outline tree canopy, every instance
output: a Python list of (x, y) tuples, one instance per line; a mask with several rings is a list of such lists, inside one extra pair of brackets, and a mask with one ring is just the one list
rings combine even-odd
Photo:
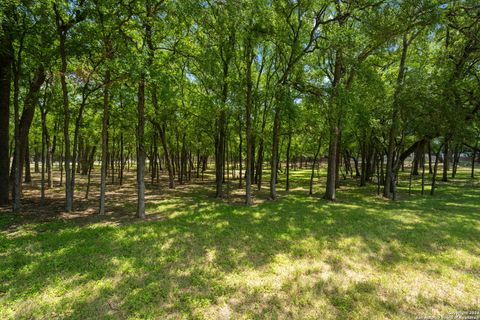
[(167, 177), (169, 189), (202, 177), (215, 180), (215, 197), (226, 197), (227, 181), (237, 181), (236, 187), (245, 189), (245, 204), (251, 204), (253, 195), (268, 183), (270, 199), (277, 199), (277, 181), (284, 179), (289, 190), (289, 170), (297, 163), (311, 163), (313, 180), (315, 166), (324, 160), (327, 167), (327, 181), (323, 187), (325, 200), (335, 200), (337, 189), (348, 176), (357, 179), (359, 188), (369, 183), (377, 183), (384, 197), (396, 200), (399, 171), (407, 159), (411, 159), (413, 176), (427, 163), (431, 176), (431, 193), (434, 193), (438, 162), (443, 162), (443, 180), (448, 180), (450, 171), (454, 176), (460, 155), (469, 154), (475, 160), (480, 134), (480, 6), (476, 0), (401, 0), (396, 1), (258, 0), (231, 1), (227, 0), (74, 0), (60, 1), (4, 0), (0, 7), (0, 204), (12, 203), (15, 211), (21, 210), (22, 183), (30, 178), (29, 157), (42, 164), (42, 200), (52, 183), (53, 164), (58, 161), (65, 190), (65, 209), (70, 212), (75, 204), (75, 179), (78, 174), (89, 175), (96, 163), (101, 163), (99, 213), (105, 212), (107, 181), (122, 184), (125, 167), (131, 164), (137, 169), (138, 201), (137, 216), (145, 217), (145, 182), (150, 177), (152, 185), (161, 186), (160, 175)]

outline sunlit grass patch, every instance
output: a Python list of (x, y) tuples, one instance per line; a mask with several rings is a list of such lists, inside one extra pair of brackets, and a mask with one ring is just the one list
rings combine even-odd
[[(401, 201), (393, 203), (376, 197), (376, 185), (356, 189), (346, 183), (340, 188), (337, 202), (331, 203), (321, 199), (318, 192), (311, 198), (302, 187), (289, 193), (280, 190), (280, 201), (264, 200), (251, 207), (229, 203), (229, 199), (215, 200), (205, 191), (151, 198), (148, 204), (147, 221), (105, 219), (91, 220), (58, 220), (29, 222), (27, 218), (9, 215), (0, 215), (0, 318), (15, 319), (71, 318), (76, 319), (130, 318), (135, 319), (248, 319), (252, 318), (313, 319), (409, 319), (419, 315), (440, 315), (460, 310), (473, 310), (479, 306), (480, 280), (480, 192), (477, 188), (454, 181), (448, 184), (440, 183), (437, 197), (421, 196), (417, 189), (411, 196), (400, 182)], [(308, 181), (309, 170), (297, 170), (291, 178)], [(134, 214), (135, 203), (124, 203), (125, 207)]]

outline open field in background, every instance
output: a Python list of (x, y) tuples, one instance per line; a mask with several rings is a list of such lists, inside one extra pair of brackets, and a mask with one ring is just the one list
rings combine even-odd
[(212, 178), (167, 190), (164, 176), (161, 188), (147, 185), (147, 220), (135, 220), (136, 196), (132, 171), (124, 186), (108, 185), (107, 215), (94, 217), (98, 204), (97, 176), (94, 177), (90, 200), (84, 200), (84, 182), (81, 178), (77, 191), (76, 210), (70, 214), (63, 213), (63, 191), (59, 186), (47, 191), (45, 207), (40, 206), (38, 186), (25, 187), (25, 214), (16, 216), (3, 209), (0, 215), (0, 319), (51, 319), (60, 318), (83, 319), (254, 319), (411, 319), (417, 316), (437, 316), (464, 310), (480, 310), (480, 181), (470, 179), (470, 170), (465, 167), (448, 183), (438, 182), (437, 196), (419, 195), (420, 180), (414, 181), (412, 195), (408, 195), (408, 167), (401, 177), (399, 202), (389, 202), (376, 196), (376, 184), (358, 189), (356, 180), (346, 179), (338, 191), (338, 202), (332, 203), (321, 199), (325, 178), (324, 169), (316, 179), (315, 196), (308, 197), (309, 169), (291, 171), (291, 192), (284, 193), (284, 176), (280, 176), (280, 200), (267, 201), (268, 189), (255, 193), (254, 205), (248, 208), (242, 204), (242, 190), (236, 190), (237, 182), (231, 182), (228, 199), (214, 200)]

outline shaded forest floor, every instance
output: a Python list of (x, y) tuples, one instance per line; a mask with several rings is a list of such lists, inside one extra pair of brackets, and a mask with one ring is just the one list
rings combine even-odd
[[(463, 169), (456, 178), (447, 183), (439, 182), (437, 196), (419, 196), (419, 181), (414, 181), (412, 196), (408, 194), (408, 179), (404, 176), (400, 184), (400, 200), (394, 203), (376, 197), (376, 185), (359, 188), (355, 180), (346, 180), (338, 192), (338, 201), (334, 203), (321, 200), (324, 172), (316, 180), (316, 195), (308, 197), (309, 170), (292, 171), (292, 192), (281, 191), (279, 201), (267, 201), (268, 191), (256, 192), (254, 206), (243, 206), (242, 190), (235, 189), (239, 182), (231, 182), (226, 199), (214, 200), (212, 177), (168, 190), (163, 179), (160, 186), (147, 184), (147, 220), (135, 220), (136, 198), (132, 172), (124, 185), (108, 185), (107, 215), (93, 215), (98, 207), (98, 175), (94, 176), (90, 200), (84, 200), (85, 180), (81, 177), (77, 187), (74, 213), (63, 213), (63, 188), (57, 187), (48, 190), (45, 204), (40, 204), (37, 174), (33, 186), (25, 186), (24, 214), (14, 215), (0, 208), (0, 319), (47, 319), (60, 318), (83, 319), (204, 319), (248, 319), (252, 318), (307, 319), (409, 319), (421, 316), (438, 316), (468, 310), (479, 310), (480, 302), (480, 183), (468, 178), (468, 169)], [(283, 175), (278, 188), (283, 188)]]

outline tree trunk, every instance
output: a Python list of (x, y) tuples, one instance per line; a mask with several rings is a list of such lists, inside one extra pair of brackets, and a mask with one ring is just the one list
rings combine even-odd
[(290, 130), (288, 137), (287, 147), (286, 154), (286, 191), (289, 191), (290, 189), (289, 170), (290, 172), (290, 153), (291, 147), (292, 133)]
[(336, 197), (335, 198), (336, 180), (336, 165), (337, 161), (336, 161), (338, 142), (339, 134), (339, 130), (338, 126), (334, 126), (330, 134), (329, 150), (328, 154), (327, 175), (327, 181), (325, 194), (324, 199), (332, 201), (335, 201)]
[(9, 177), (10, 158), (9, 143), (10, 98), (11, 70), (13, 55), (13, 50), (10, 37), (10, 33), (6, 25), (6, 21), (2, 26), (2, 32), (0, 32), (0, 47), (3, 47), (0, 51), (0, 206), (8, 205), (10, 192), (9, 185), (10, 184)]
[(164, 151), (164, 155), (168, 173), (169, 179), (169, 188), (171, 189), (175, 188), (174, 176), (172, 160), (171, 156), (169, 153), (166, 136), (166, 129), (164, 124), (158, 126), (159, 133), (162, 145)]
[(70, 146), (70, 137), (69, 133), (70, 117), (68, 90), (66, 79), (67, 64), (65, 43), (67, 30), (62, 29), (60, 32), (60, 50), (61, 62), (60, 77), (62, 90), (63, 104), (63, 109), (64, 123), (63, 127), (64, 141), (65, 186), (65, 191), (66, 203), (65, 208), (66, 212), (71, 212), (73, 204), (72, 202), (73, 198), (73, 194), (72, 190), (70, 165), (71, 161)]
[(144, 76), (143, 74), (138, 86), (138, 105), (137, 114), (138, 118), (137, 137), (137, 192), (138, 196), (137, 207), (137, 212), (136, 214), (138, 218), (145, 218), (145, 186), (144, 179), (145, 157), (144, 127), (145, 125), (145, 113), (144, 109), (145, 105), (145, 83)]
[(119, 184), (122, 185), (123, 183), (124, 169), (125, 165), (124, 152), (124, 139), (123, 132), (122, 130), (120, 137), (120, 157)]
[(239, 125), (239, 148), (238, 152), (239, 162), (239, 188), (243, 188), (243, 167), (242, 169), (243, 163), (243, 157), (242, 153), (243, 149), (243, 143), (242, 128), (242, 124), (240, 116), (239, 117), (238, 121)]
[(312, 196), (313, 194), (313, 186), (314, 174), (315, 168), (319, 154), (321, 147), (321, 139), (320, 137), (318, 144), (317, 149), (315, 153), (312, 165), (310, 180), (309, 189), (309, 195)]
[(327, 181), (324, 199), (332, 201), (335, 201), (335, 196), (338, 170), (337, 165), (338, 161), (337, 156), (339, 152), (340, 132), (340, 125), (338, 117), (337, 103), (338, 97), (338, 88), (343, 74), (342, 70), (343, 66), (343, 57), (341, 49), (337, 49), (335, 55), (334, 78), (332, 84), (333, 90), (330, 105), (330, 115), (331, 119), (329, 119), (330, 132), (327, 171)]
[(432, 158), (431, 147), (431, 143), (429, 143), (428, 146), (428, 154), (429, 170), (429, 174), (432, 174), (433, 173)]
[(434, 195), (436, 190), (436, 180), (438, 165), (440, 153), (442, 149), (443, 145), (442, 144), (439, 148), (437, 154), (436, 152), (436, 157), (434, 166), (433, 170), (432, 181), (431, 186), (430, 195)]
[(454, 155), (452, 167), (452, 178), (455, 178), (457, 171), (458, 165), (460, 158), (460, 151), (458, 146), (457, 146), (454, 151)]
[(112, 131), (110, 142), (111, 140), (110, 157), (110, 172), (111, 184), (113, 185), (115, 182), (115, 141), (114, 130)]
[[(425, 155), (426, 154), (422, 153), (421, 162), (422, 167), (421, 184), (421, 194), (423, 197), (425, 190), (425, 161), (426, 163)], [(429, 142), (428, 142), (429, 144), (431, 143)]]
[(278, 159), (279, 138), (280, 134), (280, 110), (278, 107), (275, 111), (273, 127), (272, 147), (271, 162), (271, 167), (270, 190), (270, 198), (273, 200), (277, 199), (276, 185), (277, 181)]
[[(34, 116), (36, 106), (38, 102), (38, 95), (46, 76), (43, 67), (38, 67), (35, 73), (34, 80), (30, 83), (29, 90), (26, 97), (22, 114), (19, 120), (19, 129), (18, 127), (19, 135), (18, 147), (19, 159), (23, 159), (20, 162), (19, 168), (20, 182), (23, 175), (23, 161), (27, 156), (27, 146), (29, 133)], [(14, 180), (14, 174), (15, 176), (14, 168), (12, 168), (11, 179)], [(16, 149), (14, 156), (14, 163), (16, 162), (17, 144)]]
[(82, 124), (83, 115), (87, 100), (88, 94), (86, 93), (88, 84), (88, 82), (86, 83), (83, 89), (82, 95), (82, 99), (77, 116), (75, 120), (73, 143), (71, 171), (70, 184), (70, 202), (73, 207), (73, 203), (75, 188), (76, 169), (80, 167), (78, 161), (81, 155), (81, 150), (82, 142), (79, 143), (80, 137), (80, 128)]
[(252, 170), (253, 168), (252, 163), (254, 158), (252, 153), (253, 151), (252, 123), (251, 115), (252, 111), (252, 88), (253, 86), (252, 81), (251, 68), (253, 61), (253, 55), (252, 40), (251, 36), (248, 36), (246, 42), (245, 48), (246, 54), (245, 53), (246, 63), (246, 106), (245, 110), (246, 124), (247, 156), (246, 154), (246, 191), (245, 202), (248, 206), (252, 204), (251, 186), (252, 178)]
[(471, 178), (474, 179), (475, 177), (475, 165), (476, 155), (476, 151), (478, 146), (478, 142), (477, 144), (476, 142), (475, 149), (472, 150), (472, 154), (471, 169)]
[(43, 205), (45, 198), (45, 175), (46, 167), (49, 167), (48, 160), (48, 151), (49, 147), (48, 144), (49, 137), (48, 139), (47, 122), (47, 112), (46, 108), (47, 100), (47, 87), (45, 87), (45, 92), (43, 100), (41, 107), (41, 118), (42, 138), (41, 161), (41, 201)]
[(223, 173), (224, 159), (225, 137), (225, 131), (226, 115), (224, 110), (221, 110), (217, 120), (217, 133), (215, 147), (216, 147), (215, 158), (215, 167), (216, 189), (216, 198), (220, 198), (224, 197), (223, 184)]
[(100, 185), (99, 214), (105, 214), (105, 202), (107, 171), (108, 164), (107, 160), (108, 152), (108, 138), (109, 116), (110, 92), (110, 76), (111, 78), (110, 70), (106, 70), (104, 78), (103, 99), (103, 105), (102, 128), (102, 145), (101, 162)]
[[(45, 152), (46, 150), (46, 137), (45, 126), (42, 125), (42, 132), (41, 153), (41, 202), (43, 205), (45, 198), (45, 170), (46, 164), (45, 166), (46, 158)], [(44, 123), (45, 122), (43, 112), (42, 110), (42, 123)]]
[(34, 150), (34, 172), (36, 173), (40, 173), (40, 168), (39, 163), (41, 159), (41, 156), (37, 147), (35, 147)]
[(88, 201), (89, 195), (90, 186), (91, 178), (91, 172), (93, 168), (94, 164), (94, 158), (96, 150), (96, 146), (94, 146), (91, 151), (91, 152), (88, 163), (88, 173), (87, 186), (85, 195), (85, 199), (87, 199)]
[(31, 183), (32, 181), (31, 173), (30, 154), (29, 138), (27, 136), (27, 139), (25, 145), (25, 150), (24, 159), (23, 159), (25, 162), (25, 177), (24, 182), (27, 183)]
[(60, 188), (63, 184), (63, 173), (64, 169), (63, 165), (64, 157), (64, 146), (62, 143), (62, 147), (59, 159), (60, 178), (59, 184)]
[(392, 123), (389, 131), (388, 142), (387, 156), (386, 171), (385, 183), (383, 193), (384, 197), (391, 198), (392, 194), (392, 184), (395, 180), (394, 156), (395, 150), (395, 140), (397, 133), (399, 122), (399, 114), (400, 110), (399, 98), (399, 94), (401, 90), (404, 77), (406, 61), (409, 43), (407, 39), (406, 35), (404, 35), (402, 45), (402, 51), (398, 74), (396, 84), (393, 100), (392, 111), (392, 118), (391, 116)]
[(362, 161), (361, 166), (360, 185), (361, 186), (365, 186), (366, 184), (366, 177), (367, 165), (366, 161), (367, 155), (366, 141), (366, 137), (364, 137), (364, 141), (361, 144), (361, 155)]
[(450, 147), (449, 149), (450, 142), (447, 140), (444, 145), (443, 165), (443, 174), (442, 181), (447, 182), (448, 182), (448, 175), (449, 165), (450, 151)]

